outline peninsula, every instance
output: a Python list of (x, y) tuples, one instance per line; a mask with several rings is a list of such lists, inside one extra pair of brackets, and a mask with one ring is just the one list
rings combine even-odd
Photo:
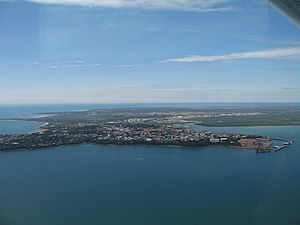
[(259, 153), (277, 151), (282, 149), (291, 144), (292, 140), (286, 140), (279, 138), (273, 138), (259, 135), (228, 133), (216, 133), (203, 130), (199, 131), (193, 129), (186, 124), (191, 123), (199, 123), (203, 120), (217, 120), (221, 121), (225, 119), (235, 121), (247, 118), (252, 120), (258, 117), (266, 117), (266, 113), (259, 110), (241, 110), (190, 108), (151, 108), (138, 107), (134, 108), (119, 108), (69, 112), (61, 112), (45, 114), (40, 114), (33, 118), (22, 120), (32, 120), (45, 123), (36, 133), (8, 135), (0, 135), (0, 151), (16, 150), (23, 149), (33, 149), (56, 146), (80, 144), (103, 144), (126, 145), (168, 145), (190, 147), (196, 147), (213, 145), (230, 146), (255, 150)]

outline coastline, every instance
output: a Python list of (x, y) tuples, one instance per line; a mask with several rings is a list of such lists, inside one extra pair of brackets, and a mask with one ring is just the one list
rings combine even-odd
[[(125, 145), (142, 145), (183, 147), (196, 148), (204, 146), (222, 146), (237, 147), (241, 149), (250, 149), (259, 152), (272, 152), (281, 150), (293, 143), (291, 140), (275, 141), (276, 145), (273, 145), (274, 137), (265, 135), (264, 132), (259, 133), (255, 131), (255, 128), (262, 127), (295, 127), (296, 119), (291, 122), (280, 120), (280, 124), (277, 126), (276, 117), (272, 117), (272, 111), (268, 116), (263, 119), (270, 124), (262, 123), (257, 123), (263, 118), (257, 117), (252, 117), (253, 114), (260, 115), (255, 108), (255, 113), (238, 108), (239, 111), (233, 110), (228, 112), (221, 109), (213, 111), (209, 110), (201, 110), (186, 108), (181, 109), (177, 108), (138, 108), (124, 108), (89, 110), (72, 110), (54, 113), (52, 112), (35, 113), (29, 118), (0, 118), (0, 121), (8, 121), (25, 123), (28, 122), (38, 124), (38, 128), (33, 131), (20, 133), (13, 135), (4, 135), (0, 136), (0, 149), (4, 150), (8, 149), (35, 149), (39, 148), (78, 144)], [(207, 118), (214, 120), (199, 123), (199, 118)], [(242, 128), (247, 129), (252, 126), (254, 129), (244, 132)], [(34, 116), (40, 114), (44, 116)], [(198, 121), (193, 120), (193, 118), (198, 119)], [(217, 123), (215, 127), (212, 123)]]
[[(238, 148), (242, 150), (253, 150), (257, 152), (257, 153), (276, 152), (284, 149), (290, 145), (294, 142), (292, 140), (276, 137), (277, 138), (267, 137), (261, 136), (261, 143), (257, 145), (244, 146), (237, 143), (237, 142), (232, 144), (219, 142), (220, 143), (202, 142), (191, 142), (175, 141), (173, 145), (170, 141), (150, 141), (146, 140), (132, 141), (120, 141), (113, 139), (107, 139), (92, 141), (81, 139), (70, 141), (64, 140), (66, 141), (54, 143), (46, 142), (37, 144), (37, 143), (30, 146), (23, 145), (19, 146), (19, 138), (14, 142), (12, 141), (10, 145), (7, 149), (3, 149), (0, 151), (29, 150), (34, 150), (44, 148), (49, 148), (62, 146), (77, 145), (86, 144), (99, 145), (128, 146), (166, 146), (180, 148), (198, 148), (212, 146), (231, 147)], [(46, 127), (52, 123), (46, 122), (30, 121), (32, 122), (41, 123), (40, 127), (36, 131), (32, 132), (28, 132), (23, 134), (18, 134), (26, 138), (33, 135), (32, 139), (28, 140), (33, 140), (35, 136), (39, 138), (39, 135), (49, 135), (46, 133), (50, 130)], [(236, 132), (221, 132), (205, 131), (196, 128), (200, 128), (204, 127), (196, 124), (189, 124), (185, 124), (185, 127), (189, 127), (196, 132), (202, 132), (215, 133), (212, 135), (237, 135)], [(274, 140), (282, 141), (280, 145), (274, 146), (273, 143)], [(24, 120), (5, 120), (8, 121), (19, 121), (24, 122)], [(266, 141), (271, 143), (269, 144), (262, 144)], [(0, 138), (6, 135), (0, 135)], [(251, 126), (254, 128), (259, 126)], [(17, 134), (11, 136), (19, 136)], [(175, 126), (182, 126), (178, 124)], [(284, 127), (290, 127), (289, 125)], [(8, 133), (6, 136), (10, 136)], [(242, 135), (244, 134), (237, 134)]]
[(256, 153), (268, 153), (277, 152), (282, 150), (288, 147), (293, 144), (294, 144), (294, 140), (283, 140), (289, 142), (289, 144), (283, 144), (282, 146), (276, 147), (259, 148), (251, 147), (247, 147), (234, 145), (218, 144), (195, 145), (182, 144), (154, 143), (132, 143), (134, 144), (128, 143), (113, 143), (109, 142), (103, 143), (81, 142), (77, 143), (68, 143), (55, 145), (41, 146), (32, 147), (24, 148), (17, 148), (0, 150), (0, 152), (26, 151), (33, 151), (41, 149), (52, 148), (63, 146), (71, 146), (86, 145), (107, 146), (145, 146), (160, 147), (158, 146), (167, 147), (177, 148), (198, 149), (214, 146), (214, 147), (235, 148), (241, 150), (252, 151), (256, 151)]

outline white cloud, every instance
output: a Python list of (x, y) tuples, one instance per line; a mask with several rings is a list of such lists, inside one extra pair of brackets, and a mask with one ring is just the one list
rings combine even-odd
[(102, 64), (95, 63), (97, 64), (75, 64), (59, 65), (50, 65), (49, 68), (56, 69), (65, 68), (69, 68), (84, 67), (95, 67), (102, 66)]
[(209, 55), (211, 56), (203, 55), (193, 55), (185, 57), (180, 58), (168, 59), (163, 62), (182, 62), (180, 63), (189, 62), (208, 62), (229, 61), (235, 60), (254, 59), (275, 59), (296, 58), (300, 58), (300, 47), (290, 47), (288, 48), (283, 48), (269, 49), (257, 51), (242, 52), (234, 53), (223, 55)]
[(36, 61), (32, 62), (32, 64), (37, 66), (40, 65), (49, 66), (47, 67), (53, 69), (68, 68), (85, 67), (98, 67), (103, 65), (99, 63), (88, 63), (82, 60), (77, 60), (73, 61), (69, 60), (67, 61), (46, 61), (42, 62), (40, 61)]
[(140, 66), (143, 64), (123, 64), (121, 65), (117, 65), (114, 67), (123, 68), (130, 68)]
[(182, 11), (207, 12), (225, 11), (229, 11), (233, 9), (231, 3), (237, 0), (24, 0), (26, 1), (38, 3), (43, 4), (50, 4), (69, 5), (92, 6), (108, 7), (117, 8), (128, 8), (137, 7), (151, 9), (179, 10)]

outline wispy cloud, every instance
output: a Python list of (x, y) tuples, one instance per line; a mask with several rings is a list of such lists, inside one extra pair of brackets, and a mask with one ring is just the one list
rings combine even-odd
[(59, 65), (50, 65), (49, 68), (56, 69), (65, 68), (69, 68), (84, 67), (97, 67), (103, 65), (101, 64), (95, 63), (97, 64), (71, 64), (63, 65), (65, 64)]
[(114, 67), (123, 68), (130, 68), (140, 66), (143, 64), (119, 64), (121, 65), (117, 65)]
[(237, 0), (24, 0), (26, 1), (38, 3), (43, 4), (51, 4), (70, 5), (91, 6), (95, 6), (117, 8), (131, 8), (136, 7), (150, 9), (178, 10), (183, 11), (206, 12), (214, 12), (229, 11), (234, 9), (232, 3)]
[(88, 63), (82, 60), (77, 60), (73, 61), (69, 60), (67, 61), (44, 61), (46, 62), (39, 61), (35, 61), (31, 63), (34, 65), (44, 65), (48, 67), (48, 68), (55, 69), (68, 68), (85, 67), (95, 67), (102, 66), (102, 64), (98, 63)]
[(256, 59), (275, 59), (300, 58), (300, 47), (291, 47), (289, 48), (285, 48), (267, 49), (258, 51), (240, 52), (223, 55), (193, 55), (180, 58), (168, 59), (162, 62), (178, 62), (182, 63), (191, 62), (211, 62), (230, 61), (235, 60)]

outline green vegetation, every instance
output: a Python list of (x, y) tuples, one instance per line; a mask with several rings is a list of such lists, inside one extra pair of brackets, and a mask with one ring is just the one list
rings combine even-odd
[(195, 119), (194, 121), (192, 118), (191, 122), (196, 124), (199, 125), (212, 127), (213, 126), (300, 126), (300, 112), (296, 111), (292, 112), (289, 111), (285, 112), (267, 112), (263, 115), (247, 116), (230, 116), (214, 117)]

